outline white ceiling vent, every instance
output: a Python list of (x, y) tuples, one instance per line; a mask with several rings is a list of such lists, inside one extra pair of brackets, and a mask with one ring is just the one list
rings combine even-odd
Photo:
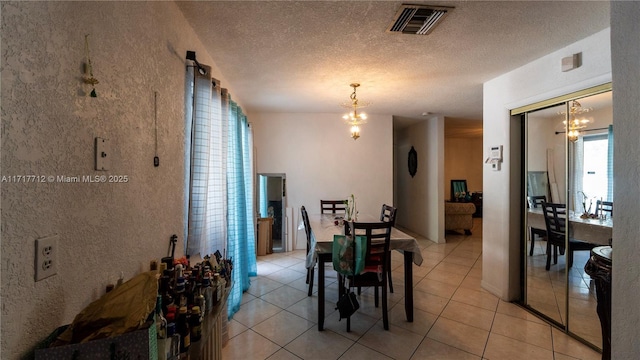
[(422, 5), (417, 5), (403, 4), (396, 14), (394, 19), (387, 31), (390, 32), (398, 32), (406, 34), (412, 34), (425, 35), (429, 34), (440, 21), (446, 16), (449, 11), (453, 10), (453, 7), (446, 7)]

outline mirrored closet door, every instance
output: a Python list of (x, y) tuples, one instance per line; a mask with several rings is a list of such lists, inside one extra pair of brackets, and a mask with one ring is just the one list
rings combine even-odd
[(540, 104), (522, 112), (523, 130), (523, 207), (524, 221), (522, 240), (523, 256), (523, 305), (532, 311), (577, 338), (597, 348), (602, 347), (600, 322), (596, 310), (597, 302), (594, 282), (584, 269), (593, 247), (610, 244), (613, 216), (604, 205), (612, 201), (613, 180), (612, 175), (613, 140), (612, 133), (612, 100), (609, 83), (608, 88), (598, 87), (598, 91), (578, 93), (564, 99)]

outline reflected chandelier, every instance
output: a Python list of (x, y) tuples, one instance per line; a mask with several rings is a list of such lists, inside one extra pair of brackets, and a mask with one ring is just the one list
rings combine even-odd
[(341, 105), (352, 110), (349, 113), (344, 115), (343, 118), (350, 127), (351, 137), (356, 141), (360, 136), (360, 126), (366, 123), (367, 117), (366, 113), (358, 112), (358, 109), (367, 106), (368, 104), (360, 102), (357, 98), (356, 93), (356, 88), (360, 86), (360, 83), (353, 83), (349, 85), (354, 89), (350, 96), (350, 101)]
[[(579, 119), (581, 118), (576, 117), (592, 110), (591, 108), (583, 108), (581, 104), (577, 100), (572, 100), (571, 105), (569, 109), (569, 122), (567, 127), (567, 120), (564, 120), (563, 123), (567, 132), (567, 136), (568, 140), (572, 142), (576, 142), (580, 134), (580, 130), (586, 128), (590, 120), (585, 118)], [(566, 114), (565, 112), (561, 112), (562, 115)]]

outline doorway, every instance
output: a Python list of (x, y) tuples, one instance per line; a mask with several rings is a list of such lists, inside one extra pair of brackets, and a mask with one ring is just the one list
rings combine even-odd
[(286, 246), (287, 242), (286, 219), (286, 174), (263, 173), (258, 175), (257, 188), (257, 202), (258, 216), (261, 218), (268, 218), (273, 219), (269, 222), (272, 226), (271, 233), (271, 237), (267, 251), (268, 253), (275, 252), (283, 252), (287, 251)]

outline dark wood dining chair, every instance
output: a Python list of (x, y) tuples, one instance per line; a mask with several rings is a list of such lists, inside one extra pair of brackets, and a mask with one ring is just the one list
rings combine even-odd
[[(535, 241), (535, 236), (537, 235), (545, 241), (547, 234), (546, 229), (542, 229), (530, 227), (530, 239), (531, 243), (530, 247), (529, 256), (533, 256)], [(539, 208), (542, 206), (542, 202), (546, 202), (546, 198), (545, 194), (540, 196), (528, 196), (527, 199), (529, 208)]]
[(330, 213), (334, 214), (339, 213), (346, 213), (347, 200), (320, 200), (321, 204), (321, 214)]
[[(314, 250), (312, 246), (311, 236), (311, 228), (309, 219), (308, 214), (304, 206), (301, 207), (301, 212), (307, 240), (307, 256), (309, 256), (309, 252)], [(307, 268), (306, 283), (309, 284), (308, 292), (308, 296), (312, 296), (313, 288), (314, 274), (315, 264)]]
[[(392, 222), (392, 227), (395, 226), (397, 208), (383, 203), (380, 216), (380, 221), (387, 222)], [(391, 269), (392, 269), (391, 264), (391, 255), (388, 258), (389, 263), (388, 266), (389, 271), (388, 272), (388, 279), (389, 291), (393, 294), (392, 274)]]
[[(351, 276), (344, 276), (338, 273), (339, 283), (339, 292), (341, 297), (347, 290), (346, 285), (350, 288), (355, 287), (374, 287), (375, 307), (379, 307), (380, 290), (382, 294), (383, 325), (385, 330), (389, 330), (387, 285), (388, 273), (388, 262), (392, 222), (376, 222), (372, 223), (360, 222), (352, 222), (348, 225), (351, 229), (351, 234), (366, 236), (366, 243), (365, 266), (362, 273)], [(347, 331), (350, 332), (350, 316), (347, 319)], [(352, 268), (355, 268), (355, 255), (354, 258), (354, 263)], [(357, 253), (357, 249), (354, 249), (354, 253)]]
[[(557, 259), (558, 249), (562, 255), (565, 249), (565, 236), (567, 216), (565, 204), (551, 203), (543, 202), (542, 207), (545, 221), (547, 236), (547, 260), (545, 269), (549, 271), (551, 259), (553, 249), (553, 256), (554, 264), (557, 264)], [(569, 238), (568, 259), (567, 269), (573, 266), (574, 251), (589, 251), (598, 245), (589, 243), (571, 238)]]
[(596, 205), (596, 212), (600, 209), (605, 212), (609, 214), (610, 217), (613, 217), (613, 202), (609, 201), (605, 201), (597, 200)]

